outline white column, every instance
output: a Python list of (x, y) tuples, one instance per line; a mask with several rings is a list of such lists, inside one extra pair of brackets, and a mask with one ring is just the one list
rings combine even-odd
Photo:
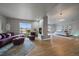
[(48, 16), (44, 16), (43, 19), (43, 35), (46, 39), (48, 35)]

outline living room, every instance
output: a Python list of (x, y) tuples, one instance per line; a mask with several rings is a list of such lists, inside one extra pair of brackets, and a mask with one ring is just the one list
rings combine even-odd
[[(73, 4), (72, 2), (71, 4), (69, 3), (63, 4), (65, 3), (0, 3), (0, 55), (3, 56), (33, 56), (31, 55), (36, 56), (61, 56), (65, 55), (68, 56), (75, 55), (79, 55), (79, 50), (75, 51), (75, 49), (78, 49), (79, 49), (78, 47), (79, 39), (78, 41), (79, 37), (79, 25), (78, 27), (79, 19), (78, 21), (79, 17), (78, 18), (79, 13), (78, 11), (79, 9), (79, 4), (77, 3)], [(73, 49), (71, 48), (75, 48)]]

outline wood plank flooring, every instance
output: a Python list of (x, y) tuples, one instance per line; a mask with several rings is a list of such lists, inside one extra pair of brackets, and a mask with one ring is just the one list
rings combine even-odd
[(47, 40), (42, 40), (36, 39), (35, 41), (25, 40), (24, 44), (23, 45), (15, 46), (4, 53), (2, 56), (79, 56), (79, 39), (66, 37), (55, 36), (51, 38), (50, 38)]
[(28, 56), (78, 56), (79, 54), (79, 39), (69, 38), (59, 37), (57, 36), (49, 40), (35, 40), (33, 43), (35, 44), (35, 48), (30, 52), (29, 51)]

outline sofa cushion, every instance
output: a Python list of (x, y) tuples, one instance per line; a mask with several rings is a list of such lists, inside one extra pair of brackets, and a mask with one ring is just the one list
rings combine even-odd
[(13, 35), (14, 37), (14, 33), (12, 32), (10, 32), (12, 37)]
[(2, 39), (2, 35), (0, 35), (0, 39)]
[(9, 34), (8, 36), (7, 33), (3, 33), (4, 38), (8, 38)]
[(7, 33), (7, 36), (10, 37), (11, 37), (11, 33)]
[(4, 38), (3, 34), (0, 34), (0, 39), (3, 39)]
[(8, 34), (10, 36), (14, 36), (14, 33), (12, 32), (8, 32), (5, 34)]
[(2, 33), (2, 35), (5, 37), (3, 38), (7, 38), (6, 35), (6, 33)]

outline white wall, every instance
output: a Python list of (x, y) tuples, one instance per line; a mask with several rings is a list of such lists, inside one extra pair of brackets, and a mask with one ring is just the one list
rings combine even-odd
[(10, 25), (10, 31), (15, 33), (18, 34), (19, 32), (19, 20), (10, 19), (10, 23), (9, 21)]
[[(67, 21), (59, 22), (57, 25), (57, 30), (63, 30), (63, 28), (65, 28), (67, 26), (71, 26), (72, 29), (71, 32), (72, 35), (76, 35), (77, 36), (78, 35), (79, 37), (79, 20), (73, 20), (75, 21), (69, 20), (71, 21)], [(75, 17), (75, 19), (76, 19), (76, 18)]]
[(0, 19), (0, 33), (2, 33), (2, 28), (1, 30), (2, 26), (2, 19)]
[(48, 28), (49, 33), (54, 33), (56, 30), (56, 24), (50, 24), (49, 23)]
[(38, 22), (32, 22), (32, 29), (37, 29), (38, 31), (39, 25), (38, 27)]
[(36, 22), (32, 22), (32, 29), (37, 29), (38, 32), (39, 30), (39, 28), (43, 28), (43, 22), (42, 18), (39, 22), (35, 21)]
[(0, 33), (5, 32), (6, 32), (6, 18), (2, 16), (0, 16)]

